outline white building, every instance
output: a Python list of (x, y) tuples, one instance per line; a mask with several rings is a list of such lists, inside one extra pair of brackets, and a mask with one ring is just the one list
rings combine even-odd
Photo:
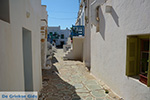
[(41, 52), (40, 42), (41, 36), (40, 37), (40, 33), (41, 5), (41, 0), (0, 0), (0, 48), (1, 46), (0, 53), (0, 91), (39, 91), (42, 87), (41, 65), (41, 56), (40, 52)]
[(48, 15), (46, 9), (46, 5), (42, 5), (41, 10), (41, 62), (42, 68), (45, 68), (46, 66), (46, 61), (47, 47), (47, 35), (48, 21)]
[[(150, 39), (149, 41), (150, 35), (150, 10), (149, 12), (150, 6), (150, 0), (90, 0), (90, 7), (91, 17), (89, 17), (91, 21), (90, 25), (91, 33), (91, 73), (99, 79), (104, 81), (110, 88), (126, 100), (150, 100), (150, 76), (149, 51)], [(148, 75), (144, 76), (147, 78), (145, 84), (143, 79), (138, 76), (144, 73)]]
[[(64, 29), (61, 29), (59, 25), (58, 27), (48, 27), (48, 34), (49, 34), (51, 39), (56, 42), (56, 46), (64, 47), (62, 46), (67, 43), (68, 38), (70, 34), (70, 30), (68, 28)], [(55, 34), (57, 34), (58, 37), (56, 39), (54, 35)], [(53, 36), (53, 37), (52, 38), (52, 36)]]
[(80, 7), (78, 13), (78, 17), (76, 23), (76, 25), (83, 25), (85, 29), (85, 31), (83, 41), (83, 52), (82, 50), (83, 54), (82, 57), (84, 58), (82, 58), (85, 65), (87, 67), (90, 69), (91, 64), (90, 59), (90, 49), (91, 51), (90, 44), (90, 19), (89, 21), (90, 14), (89, 7), (90, 9), (90, 4), (89, 2), (91, 1), (87, 0), (81, 0), (80, 5)]
[(84, 2), (83, 1), (83, 0), (80, 1), (80, 2), (78, 14), (78, 17), (75, 25), (85, 25), (85, 6), (86, 6)]

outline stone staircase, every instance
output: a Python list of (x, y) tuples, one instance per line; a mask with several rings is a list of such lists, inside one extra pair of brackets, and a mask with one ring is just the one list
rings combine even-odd
[(66, 60), (78, 60), (82, 61), (83, 59), (83, 45), (84, 37), (73, 37), (73, 43), (71, 48), (64, 54), (63, 59)]
[(67, 59), (71, 56), (69, 55), (72, 55), (73, 51), (73, 48), (71, 48), (66, 52), (65, 53), (63, 57), (64, 60), (69, 60)]

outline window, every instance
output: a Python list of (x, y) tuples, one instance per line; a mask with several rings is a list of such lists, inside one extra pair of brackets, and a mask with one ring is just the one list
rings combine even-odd
[(96, 28), (96, 32), (99, 32), (99, 27), (100, 29), (99, 24), (100, 20), (99, 13), (100, 6), (99, 5), (96, 9), (96, 19), (97, 23)]
[(9, 12), (9, 0), (0, 0), (0, 19), (9, 23), (10, 23)]
[(54, 34), (52, 33), (54, 32), (49, 32), (50, 35)]
[(61, 39), (64, 39), (64, 34), (61, 34)]
[(138, 78), (140, 82), (144, 83), (145, 84), (149, 87), (150, 87), (150, 65), (149, 61), (150, 57), (150, 35), (141, 35), (137, 36), (128, 36), (127, 39), (127, 56), (126, 71), (126, 75), (128, 76), (132, 76)]
[(52, 43), (53, 39), (53, 32), (49, 32), (49, 37)]
[(60, 35), (58, 33), (57, 35), (57, 31), (56, 33), (55, 31), (53, 35), (54, 39), (59, 39)]

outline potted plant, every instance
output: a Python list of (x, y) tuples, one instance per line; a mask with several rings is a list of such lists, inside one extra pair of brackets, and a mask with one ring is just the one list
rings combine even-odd
[(85, 18), (86, 23), (88, 23), (88, 17), (86, 15)]

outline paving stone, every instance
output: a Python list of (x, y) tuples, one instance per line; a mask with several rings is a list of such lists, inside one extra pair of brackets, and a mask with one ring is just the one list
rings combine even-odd
[(69, 86), (68, 84), (67, 89), (71, 90), (75, 89), (75, 87), (70, 85)]
[(64, 91), (58, 91), (59, 94), (64, 94)]
[(105, 100), (105, 98), (96, 98), (96, 100)]
[(102, 89), (103, 88), (99, 85), (85, 85), (86, 87), (89, 91), (98, 90)]
[(72, 94), (72, 98), (80, 98), (80, 97), (77, 93), (73, 93), (75, 94)]
[(82, 83), (78, 84), (74, 84), (74, 85), (76, 89), (80, 88), (84, 88), (83, 87)]
[(94, 100), (94, 98), (92, 97), (86, 97), (86, 99), (84, 100)]
[(61, 98), (57, 97), (48, 97), (50, 98), (46, 98), (46, 100), (63, 100)]
[(86, 79), (86, 78), (82, 76), (81, 78), (80, 78), (82, 83), (83, 83), (89, 79)]
[(64, 84), (56, 84), (57, 89), (62, 89), (66, 86)]
[(76, 74), (78, 75), (71, 75), (71, 78), (75, 79), (76, 77), (76, 79), (80, 78), (80, 75)]
[(86, 79), (87, 78), (89, 80), (94, 80), (95, 78), (91, 75), (89, 73), (88, 71), (88, 73), (84, 73)]
[(52, 92), (48, 92), (47, 94), (48, 96), (52, 96), (54, 94)]
[(94, 97), (99, 98), (105, 97), (106, 95), (104, 90), (94, 90), (96, 91), (92, 91), (91, 93)]
[(71, 79), (68, 83), (72, 85), (77, 84), (73, 81)]
[[(60, 49), (58, 49), (56, 54), (55, 55), (55, 56), (58, 61), (53, 64), (54, 65), (51, 69), (47, 71), (43, 71), (43, 79), (47, 79), (45, 80), (47, 81), (43, 82), (43, 88), (41, 91), (41, 95), (39, 96), (39, 100), (115, 100), (108, 97), (111, 95), (105, 94), (105, 92), (99, 84), (100, 82), (97, 81), (89, 72), (83, 64), (82, 62), (78, 61), (63, 61), (62, 57), (63, 55), (63, 51)], [(110, 92), (109, 94), (111, 94)]]
[(71, 100), (71, 96), (64, 96), (64, 98), (63, 96), (64, 100)]
[(73, 68), (77, 68), (77, 66), (70, 66)]
[(43, 87), (47, 86), (48, 84), (45, 80), (43, 83)]
[(75, 78), (71, 78), (69, 79), (76, 83), (81, 83), (82, 82), (82, 78), (81, 80), (78, 76), (78, 79), (77, 77)]
[(71, 95), (75, 92), (74, 91), (68, 90), (63, 90), (59, 92), (62, 93), (66, 95)]
[(83, 100), (80, 98), (74, 98), (71, 100)]
[(89, 85), (96, 85), (99, 84), (95, 81), (97, 80), (87, 80), (83, 83)]
[(87, 89), (81, 88), (82, 89), (77, 89), (76, 92), (83, 92), (81, 93), (89, 92)]
[(86, 97), (90, 95), (90, 93), (77, 93), (77, 95), (79, 95), (81, 97)]
[(106, 100), (114, 100), (112, 98), (107, 96), (105, 99)]

